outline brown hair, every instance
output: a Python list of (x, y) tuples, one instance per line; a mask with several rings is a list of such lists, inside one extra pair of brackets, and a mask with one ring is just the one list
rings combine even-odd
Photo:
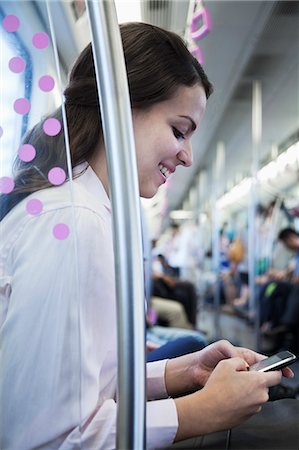
[(278, 240), (279, 240), (285, 243), (290, 239), (288, 238), (295, 237), (299, 237), (299, 234), (294, 228), (288, 227), (281, 230), (278, 235)]
[[(188, 50), (184, 42), (178, 35), (155, 26), (143, 23), (128, 23), (120, 26), (132, 108), (141, 109), (146, 109), (157, 103), (170, 99), (180, 85), (192, 86), (196, 84), (202, 85), (208, 98), (212, 92), (212, 86), (201, 66)], [(67, 121), (72, 163), (72, 168), (84, 161), (89, 161), (92, 157), (97, 144), (103, 137), (91, 43), (89, 44), (78, 57), (71, 71), (68, 85), (64, 92)], [(36, 148), (36, 158), (31, 162), (23, 162), (17, 157), (14, 164), (15, 180), (15, 188), (13, 192), (2, 196), (0, 220), (20, 201), (33, 192), (51, 186), (47, 178), (48, 172), (54, 166), (62, 167), (67, 173), (66, 163), (65, 140), (63, 128), (57, 136), (49, 136), (45, 134), (42, 127), (44, 119), (34, 127), (24, 138), (23, 143), (29, 143)], [(61, 107), (49, 116), (58, 119), (62, 124), (62, 112)]]

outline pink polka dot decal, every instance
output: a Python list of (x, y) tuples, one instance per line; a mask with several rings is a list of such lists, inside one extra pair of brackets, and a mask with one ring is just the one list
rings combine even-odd
[(16, 32), (18, 29), (20, 25), (20, 22), (17, 16), (13, 15), (9, 15), (4, 18), (2, 23), (5, 30), (9, 32)]
[(3, 133), (3, 129), (0, 125), (0, 139), (2, 137)]
[(20, 159), (25, 162), (29, 162), (33, 160), (34, 159), (36, 155), (36, 151), (34, 146), (30, 144), (24, 144), (19, 148), (18, 153)]
[(39, 49), (43, 49), (47, 47), (49, 43), (49, 38), (47, 34), (43, 32), (38, 32), (33, 35), (32, 42), (35, 48)]
[(54, 118), (49, 118), (48, 120), (47, 118), (43, 124), (43, 129), (46, 134), (50, 136), (56, 136), (61, 130), (61, 125), (60, 121)]
[(40, 214), (42, 212), (43, 208), (43, 204), (40, 200), (36, 199), (32, 199), (28, 201), (26, 205), (26, 209), (28, 213), (35, 216)]
[(45, 92), (48, 92), (54, 89), (55, 83), (54, 79), (49, 75), (44, 75), (39, 79), (38, 84), (40, 89)]
[(48, 174), (48, 180), (54, 185), (61, 185), (66, 179), (66, 174), (64, 170), (62, 168), (58, 167), (55, 167), (51, 169)]
[(16, 73), (20, 73), (24, 71), (26, 64), (25, 60), (22, 58), (18, 56), (10, 59), (9, 64), (9, 68), (11, 72)]
[(5, 194), (7, 194), (13, 191), (15, 184), (14, 185), (14, 180), (10, 177), (1, 177), (0, 180), (0, 193)]
[(30, 106), (31, 108), (30, 102), (25, 98), (18, 98), (20, 99), (16, 99), (14, 103), (14, 108), (15, 112), (21, 115), (25, 115), (26, 114), (30, 111)]
[(64, 240), (68, 237), (70, 232), (69, 228), (66, 224), (62, 223), (55, 225), (53, 229), (53, 234), (56, 239), (60, 240)]

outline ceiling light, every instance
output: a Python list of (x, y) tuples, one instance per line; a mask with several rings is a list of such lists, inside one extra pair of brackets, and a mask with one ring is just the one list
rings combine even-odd
[(118, 23), (133, 22), (137, 21), (138, 22), (142, 21), (141, 20), (141, 9), (140, 0), (115, 0), (115, 5), (117, 13), (118, 21)]

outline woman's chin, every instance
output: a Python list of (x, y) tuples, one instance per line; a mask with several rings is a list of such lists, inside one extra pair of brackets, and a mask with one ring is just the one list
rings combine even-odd
[(146, 198), (149, 199), (153, 197), (157, 192), (159, 187), (153, 187), (149, 188), (146, 188), (140, 189), (140, 195), (142, 198)]

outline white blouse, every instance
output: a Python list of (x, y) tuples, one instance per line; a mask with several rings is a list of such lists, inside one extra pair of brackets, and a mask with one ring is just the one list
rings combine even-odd
[[(100, 181), (91, 168), (87, 167), (85, 171), (71, 182), (34, 193), (15, 207), (0, 224), (0, 450), (54, 449), (68, 450), (80, 448), (88, 450), (110, 449), (115, 448), (116, 423), (117, 351), (115, 285), (110, 201)], [(147, 448), (166, 447), (172, 443), (177, 430), (178, 422), (175, 404), (172, 399), (168, 399), (164, 383), (165, 361), (147, 364), (148, 390), (149, 399), (164, 398), (147, 402)]]

